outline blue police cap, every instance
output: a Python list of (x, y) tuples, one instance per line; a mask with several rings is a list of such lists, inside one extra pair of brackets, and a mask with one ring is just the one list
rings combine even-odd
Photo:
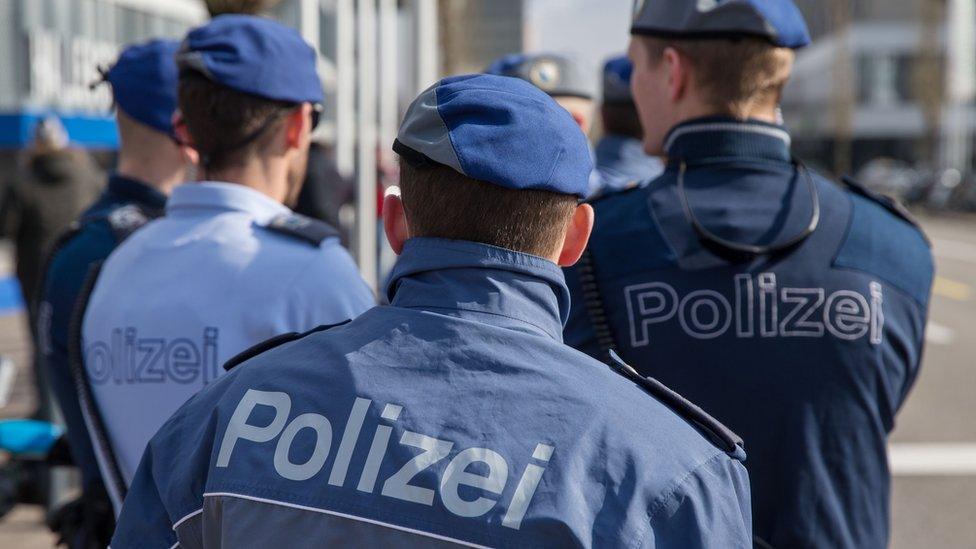
[(217, 16), (208, 23), (189, 32), (176, 59), (181, 70), (188, 69), (198, 71), (212, 81), (234, 90), (269, 99), (297, 103), (307, 102), (317, 104), (324, 103), (324, 94), (316, 68), (317, 56), (313, 48), (307, 44), (295, 30), (267, 18), (255, 16), (230, 14)]
[(603, 77), (603, 103), (629, 103), (633, 101), (631, 90), (631, 79), (633, 68), (632, 61), (626, 56), (619, 56), (608, 59), (604, 64)]
[(530, 54), (517, 53), (505, 56), (491, 63), (484, 72), (488, 74), (513, 77), (528, 81), (551, 96), (572, 96), (587, 99), (593, 99), (593, 82), (587, 71), (583, 70), (579, 62), (568, 56), (554, 53)]
[(764, 38), (775, 46), (796, 49), (810, 44), (809, 30), (801, 13), (792, 0), (635, 0), (632, 34), (670, 37), (675, 38), (717, 38), (748, 35)]
[(592, 163), (586, 138), (570, 114), (542, 91), (520, 79), (483, 74), (452, 77), (442, 80), (422, 93), (409, 107), (399, 130), (394, 149), (404, 160), (414, 165), (435, 164), (445, 165), (470, 178), (512, 189), (537, 189), (584, 197), (587, 193)]
[(154, 40), (146, 43), (130, 46), (123, 51), (116, 62), (105, 74), (104, 78), (111, 86), (116, 107), (136, 121), (169, 135), (173, 135), (172, 116), (177, 104), (178, 73), (175, 58), (179, 46), (178, 42), (170, 40)]

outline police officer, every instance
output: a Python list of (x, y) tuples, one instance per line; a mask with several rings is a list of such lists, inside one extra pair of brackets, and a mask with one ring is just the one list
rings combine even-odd
[(486, 74), (514, 77), (530, 82), (553, 98), (570, 113), (584, 132), (588, 134), (592, 126), (594, 106), (593, 97), (595, 86), (588, 70), (576, 59), (567, 55), (556, 53), (544, 53), (530, 54), (518, 53), (505, 56), (492, 62), (485, 71)]
[(39, 339), (52, 390), (64, 417), (71, 454), (80, 471), (82, 484), (83, 525), (80, 532), (65, 532), (71, 546), (88, 546), (79, 539), (88, 539), (102, 547), (108, 543), (114, 524), (114, 516), (107, 498), (79, 403), (77, 388), (69, 363), (69, 330), (74, 306), (91, 266), (105, 259), (122, 240), (147, 221), (162, 214), (166, 197), (177, 184), (184, 181), (187, 168), (192, 162), (189, 154), (176, 143), (171, 121), (176, 105), (177, 70), (174, 58), (179, 43), (169, 40), (157, 40), (128, 47), (103, 77), (112, 89), (119, 134), (118, 166), (101, 197), (82, 214), (69, 231), (60, 238), (49, 260), (40, 305)]
[(603, 94), (600, 112), (603, 134), (595, 148), (595, 165), (603, 185), (598, 194), (608, 194), (654, 178), (662, 173), (664, 167), (660, 158), (648, 155), (643, 149), (643, 133), (631, 90), (632, 63), (627, 56), (618, 56), (605, 61), (603, 72)]
[(271, 336), (353, 318), (373, 305), (373, 296), (331, 226), (294, 214), (285, 204), (293, 204), (303, 180), (310, 137), (323, 96), (315, 66), (316, 54), (295, 31), (270, 20), (253, 16), (223, 15), (189, 33), (178, 52), (180, 121), (176, 132), (198, 152), (205, 181), (178, 186), (168, 201), (165, 216), (143, 228), (116, 250), (106, 262), (90, 296), (83, 322), (84, 363), (107, 444), (95, 447), (114, 502), (118, 503), (150, 437), (181, 403), (222, 373), (221, 364), (233, 355)]
[(645, 151), (668, 156), (667, 172), (647, 186), (598, 200), (590, 260), (571, 273), (575, 309), (565, 336), (569, 344), (598, 357), (613, 347), (643, 375), (651, 375), (698, 403), (745, 438), (749, 452), (748, 468), (753, 487), (754, 527), (760, 543), (780, 547), (886, 547), (890, 485), (885, 445), (895, 417), (918, 374), (933, 271), (931, 254), (923, 233), (898, 206), (850, 181), (836, 186), (791, 158), (789, 133), (776, 122), (776, 109), (797, 49), (809, 43), (807, 27), (793, 1), (732, 0), (719, 2), (646, 0), (638, 3), (629, 51), (634, 64), (633, 91), (645, 133)]
[(122, 513), (112, 547), (227, 546), (564, 546), (749, 547), (752, 543), (744, 453), (732, 433), (670, 391), (615, 364), (620, 373), (561, 344), (561, 330), (570, 299), (558, 264), (571, 265), (584, 249), (592, 224), (592, 208), (578, 205), (592, 168), (585, 138), (564, 110), (533, 86), (519, 80), (486, 74), (446, 78), (426, 91), (409, 108), (393, 149), (401, 155), (402, 197), (388, 196), (384, 209), (386, 235), (400, 257), (387, 290), (391, 306), (375, 308), (350, 323), (268, 342), (230, 361), (231, 372), (179, 410), (150, 443)]

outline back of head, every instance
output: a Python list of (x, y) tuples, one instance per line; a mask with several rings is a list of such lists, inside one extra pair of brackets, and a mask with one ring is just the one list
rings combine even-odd
[(401, 161), (401, 192), (405, 211), (413, 236), (472, 241), (539, 256), (547, 256), (560, 244), (565, 227), (577, 204), (576, 196), (541, 190), (513, 190), (467, 177), (446, 166), (415, 167), (408, 161)]
[(243, 159), (254, 154), (255, 150), (264, 146), (267, 135), (261, 130), (267, 130), (276, 122), (280, 122), (287, 113), (296, 107), (294, 103), (271, 100), (235, 90), (212, 81), (199, 72), (191, 69), (181, 73), (179, 87), (179, 108), (192, 140), (193, 146), (200, 155), (202, 166), (209, 170), (218, 171), (241, 163)]
[(634, 97), (645, 133), (645, 151), (659, 152), (664, 136), (672, 127), (690, 118), (720, 115), (739, 119), (758, 118), (773, 121), (777, 105), (792, 68), (794, 50), (809, 44), (810, 36), (801, 13), (792, 0), (681, 0), (646, 0), (636, 4), (632, 28), (631, 57), (634, 62)]
[(325, 101), (316, 68), (317, 54), (296, 31), (267, 18), (244, 15), (222, 15), (189, 32), (177, 56), (179, 71), (179, 108), (194, 147), (200, 154), (202, 168), (213, 171), (237, 165), (264, 145), (270, 129), (277, 126), (289, 112), (306, 103), (319, 106)]
[(672, 47), (685, 56), (693, 68), (693, 79), (699, 95), (715, 114), (723, 114), (742, 119), (758, 108), (775, 106), (779, 103), (782, 92), (790, 76), (795, 55), (792, 49), (772, 45), (766, 39), (745, 36), (732, 38), (690, 39), (676, 39), (645, 37), (640, 40), (651, 62), (661, 59), (666, 48)]
[[(179, 43), (172, 40), (153, 40), (148, 42), (128, 46), (119, 56), (113, 66), (104, 72), (104, 81), (110, 85), (115, 106), (120, 140), (120, 166), (138, 171), (140, 166), (145, 167), (149, 164), (160, 164), (152, 171), (160, 177), (165, 169), (164, 163), (171, 163), (172, 178), (181, 179), (186, 160), (174, 140), (173, 115), (176, 108), (177, 84), (177, 70), (175, 58)], [(157, 183), (144, 174), (129, 174), (150, 183)]]
[(604, 133), (629, 137), (636, 139), (642, 139), (643, 132), (631, 91), (631, 79), (633, 68), (631, 61), (625, 55), (612, 57), (605, 62), (603, 70), (603, 88), (601, 114)]
[(445, 79), (423, 93), (408, 109), (393, 149), (401, 155), (401, 183), (402, 201), (411, 236), (466, 240), (545, 257), (551, 256), (561, 244), (580, 197), (585, 195), (592, 166), (585, 137), (565, 110), (533, 86), (516, 79), (485, 75), (472, 75)]

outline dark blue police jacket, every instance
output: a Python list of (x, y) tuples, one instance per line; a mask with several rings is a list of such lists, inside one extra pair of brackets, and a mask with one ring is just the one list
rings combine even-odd
[(232, 370), (192, 398), (157, 434), (148, 447), (125, 502), (112, 547), (280, 547), (546, 546), (751, 547), (748, 484), (740, 446), (719, 448), (681, 416), (608, 367), (562, 344), (561, 334), (570, 299), (559, 267), (541, 258), (468, 242), (411, 238), (396, 267), (389, 290), (391, 305), (375, 308), (347, 324), (272, 340), (227, 363)]
[(106, 189), (96, 202), (87, 209), (55, 246), (48, 263), (41, 299), (38, 330), (44, 359), (49, 372), (52, 388), (65, 419), (69, 444), (73, 458), (81, 472), (83, 483), (87, 486), (100, 479), (100, 473), (85, 425), (68, 361), (69, 329), (77, 300), (92, 265), (105, 259), (136, 224), (143, 224), (146, 219), (162, 215), (167, 197), (144, 183), (118, 175), (111, 175)]
[[(844, 188), (791, 163), (789, 135), (779, 126), (718, 118), (691, 121), (674, 128), (665, 143), (670, 165), (664, 174), (647, 186), (598, 200), (589, 274), (577, 268), (566, 273), (573, 295), (573, 309), (565, 334), (567, 343), (592, 355), (602, 356), (596, 326), (603, 325), (620, 355), (643, 375), (651, 375), (690, 399), (742, 436), (749, 454), (748, 468), (752, 484), (755, 534), (776, 547), (886, 547), (888, 536), (890, 479), (886, 458), (886, 438), (918, 372), (933, 271), (932, 257), (924, 235), (896, 206), (855, 185)], [(794, 247), (750, 259), (702, 243), (681, 200), (677, 183), (682, 161), (686, 166), (687, 205), (699, 223), (716, 237), (739, 243), (780, 246), (806, 231), (813, 213), (811, 182), (819, 198), (820, 220), (813, 234)]]

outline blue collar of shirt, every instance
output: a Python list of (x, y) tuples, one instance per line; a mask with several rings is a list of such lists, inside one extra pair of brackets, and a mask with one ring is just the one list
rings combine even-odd
[(413, 238), (407, 241), (389, 280), (386, 294), (392, 306), (423, 309), (497, 326), (549, 337), (561, 342), (563, 327), (569, 313), (570, 295), (561, 269), (552, 262), (540, 257), (473, 242), (432, 238)]
[(236, 211), (248, 213), (258, 225), (268, 224), (276, 215), (292, 213), (287, 207), (262, 193), (240, 184), (207, 181), (209, 182), (187, 183), (176, 187), (167, 204), (167, 214), (189, 211), (216, 213), (230, 211)]
[(124, 201), (130, 201), (147, 208), (157, 210), (161, 210), (165, 207), (167, 199), (166, 195), (142, 181), (115, 173), (109, 176), (108, 185), (108, 191), (119, 198)]
[(689, 161), (702, 160), (761, 160), (788, 162), (792, 159), (790, 151), (791, 139), (789, 133), (781, 126), (756, 120), (748, 120), (744, 121), (726, 117), (707, 117), (687, 121), (674, 127), (668, 134), (664, 143), (664, 149), (669, 159)]

